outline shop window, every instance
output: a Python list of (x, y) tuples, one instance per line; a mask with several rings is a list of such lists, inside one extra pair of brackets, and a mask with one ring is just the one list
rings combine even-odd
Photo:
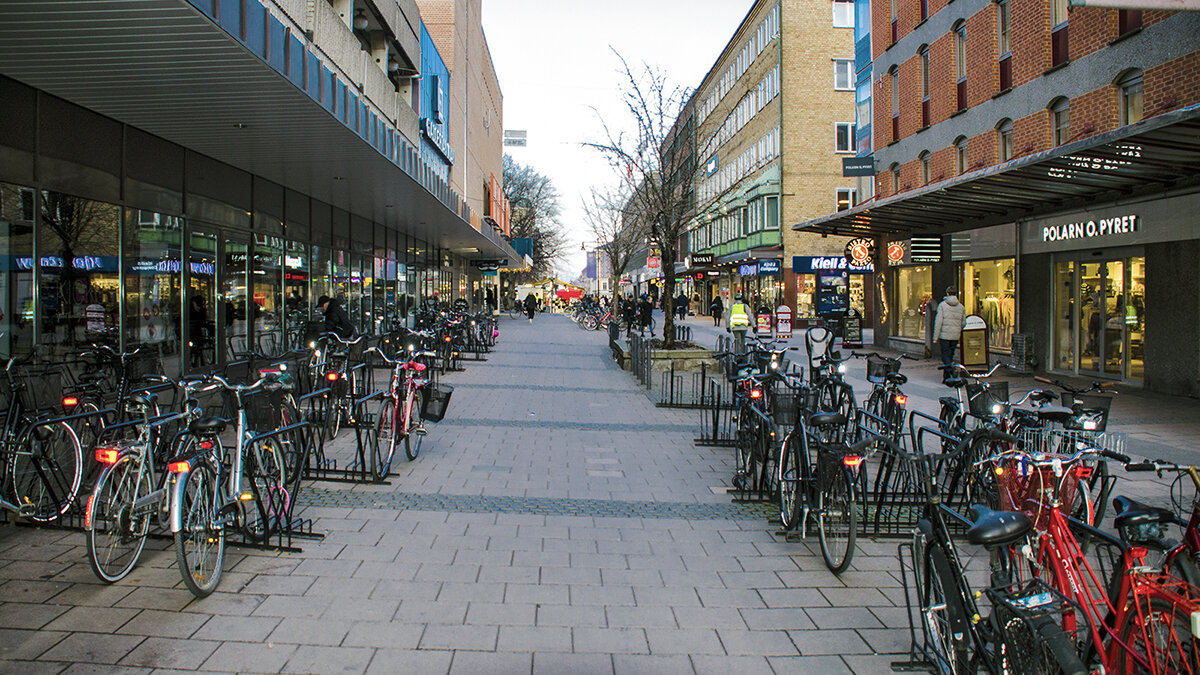
[(779, 198), (776, 196), (769, 196), (765, 198), (766, 206), (766, 225), (768, 229), (779, 229)]
[(284, 303), (283, 292), (283, 262), (284, 251), (282, 239), (259, 234), (255, 236), (251, 274), (253, 282), (252, 295), (247, 306), (250, 313), (249, 320), (253, 327), (253, 339), (261, 353), (272, 354), (284, 352), (283, 341)]
[(182, 333), (181, 312), (184, 301), (182, 290), (182, 218), (152, 212), (127, 209), (124, 228), (125, 300), (124, 328), (127, 348), (139, 345), (151, 346), (160, 353), (168, 375), (174, 376), (179, 374)]
[(9, 263), (0, 267), (0, 353), (15, 356), (25, 355), (31, 350), (34, 336), (33, 251), (34, 190), (0, 182), (0, 259)]
[(854, 152), (855, 148), (855, 127), (854, 123), (836, 123), (835, 128), (835, 152)]
[(224, 329), (224, 322), (218, 320), (218, 286), (216, 273), (217, 269), (217, 237), (197, 227), (189, 234), (187, 252), (189, 271), (189, 283), (186, 302), (185, 370), (194, 371), (213, 365), (217, 357), (218, 331)]
[(895, 268), (895, 284), (893, 288), (894, 305), (893, 324), (894, 335), (902, 338), (925, 339), (925, 312), (932, 309), (928, 305), (932, 297), (932, 268), (927, 266)]
[(1073, 370), (1075, 366), (1075, 338), (1074, 334), (1075, 320), (1074, 261), (1055, 263), (1053, 296), (1055, 301), (1054, 309), (1055, 313), (1053, 347), (1055, 368), (1065, 370)]
[(989, 344), (992, 349), (1011, 350), (1011, 338), (1015, 325), (1015, 261), (1012, 257), (1003, 259), (963, 263), (960, 297), (968, 313), (980, 316), (987, 323)]
[(303, 348), (307, 322), (315, 318), (313, 304), (314, 299), (310, 294), (310, 261), (307, 243), (288, 240), (285, 245), (284, 264), (284, 284), (285, 296), (284, 321), (285, 343), (289, 348)]
[(115, 205), (51, 191), (43, 191), (40, 218), (37, 230), (39, 263), (40, 321), (37, 342), (49, 346), (54, 357), (72, 355), (92, 343), (103, 343), (118, 347), (120, 322), (119, 309), (119, 273), (120, 209)]
[(1066, 144), (1070, 140), (1069, 117), (1069, 99), (1064, 97), (1060, 97), (1053, 102), (1050, 108), (1052, 123), (1053, 144), (1057, 146)]
[(1143, 85), (1142, 70), (1132, 70), (1124, 74), (1117, 82), (1120, 92), (1120, 108), (1121, 124), (1126, 125), (1140, 121), (1143, 117)]
[(1051, 65), (1056, 66), (1065, 63), (1069, 60), (1068, 37), (1068, 0), (1051, 0), (1051, 23), (1052, 27), (1051, 40)]
[(834, 90), (854, 90), (854, 62), (851, 60), (845, 60), (835, 59), (834, 62), (835, 75)]
[(838, 28), (854, 28), (854, 1), (834, 0), (833, 4), (833, 27)]

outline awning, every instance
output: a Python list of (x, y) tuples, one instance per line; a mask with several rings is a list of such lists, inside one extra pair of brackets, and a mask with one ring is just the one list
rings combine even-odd
[(1077, 209), (1098, 203), (1200, 185), (1200, 103), (1160, 115), (1095, 136), (956, 177), (793, 226), (797, 230), (844, 236), (881, 236), (897, 239), (917, 233), (949, 233), (1010, 222), (1047, 213)]

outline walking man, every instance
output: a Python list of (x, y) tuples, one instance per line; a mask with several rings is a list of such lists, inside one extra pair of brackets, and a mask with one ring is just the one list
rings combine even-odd
[(730, 331), (734, 334), (735, 340), (735, 352), (739, 354), (745, 353), (746, 349), (746, 344), (745, 337), (750, 325), (750, 308), (745, 304), (742, 295), (735, 296), (735, 302), (731, 305), (728, 326)]
[(524, 309), (527, 314), (530, 325), (533, 323), (533, 319), (537, 308), (537, 301), (533, 293), (529, 293), (524, 300)]
[[(957, 300), (955, 287), (949, 287), (946, 291), (945, 299), (937, 306), (932, 338), (938, 341), (941, 351), (941, 358), (943, 365), (949, 365), (954, 362), (954, 353), (961, 335), (965, 319), (965, 307)], [(943, 382), (950, 378), (953, 374), (947, 369), (943, 369)]]

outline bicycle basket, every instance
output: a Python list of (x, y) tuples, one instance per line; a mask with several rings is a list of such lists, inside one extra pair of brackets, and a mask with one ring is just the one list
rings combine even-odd
[(967, 382), (966, 387), (970, 415), (982, 417), (994, 416), (996, 414), (994, 406), (1007, 404), (1009, 395), (1009, 386), (1007, 382), (993, 382), (986, 385), (974, 382)]
[(428, 388), (421, 413), (422, 419), (434, 422), (439, 422), (444, 419), (453, 390), (452, 386), (444, 384), (439, 385)]
[[(283, 390), (274, 390), (272, 391), (258, 391), (243, 396), (242, 401), (246, 411), (248, 429), (253, 432), (260, 433), (272, 431), (280, 427), (282, 400), (284, 394)], [(236, 412), (236, 402), (233, 397), (233, 392), (227, 393), (229, 406)]]
[(866, 363), (866, 378), (869, 382), (877, 384), (882, 384), (885, 380), (887, 374), (899, 372), (901, 365), (897, 362), (892, 362), (876, 356), (868, 356)]
[(1077, 405), (1086, 413), (1064, 422), (1063, 427), (1070, 430), (1101, 432), (1105, 431), (1112, 401), (1112, 397), (1104, 396), (1078, 395), (1067, 393), (1062, 393), (1062, 405), (1074, 409)]
[[(995, 672), (1020, 673), (1049, 673), (1084, 672), (1076, 650), (1075, 634), (1065, 633), (1060, 624), (1064, 610), (1075, 605), (1059, 592), (1038, 578), (1015, 590), (1001, 587), (988, 589), (987, 593), (993, 604), (992, 621), (997, 637), (994, 655), (996, 665)], [(1076, 631), (1086, 630), (1086, 618)]]
[(22, 403), (26, 409), (41, 411), (61, 408), (63, 396), (63, 381), (66, 376), (65, 367), (57, 365), (31, 367), (27, 366), (21, 369), (18, 377), (22, 382), (19, 393), (22, 398)]
[(805, 390), (797, 390), (785, 389), (772, 397), (772, 413), (775, 424), (784, 429), (790, 428), (795, 425), (797, 419), (798, 407), (804, 402)]

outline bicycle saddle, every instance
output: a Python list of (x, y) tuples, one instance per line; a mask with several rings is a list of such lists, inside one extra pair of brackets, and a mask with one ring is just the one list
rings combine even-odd
[(139, 392), (128, 395), (128, 402), (130, 405), (144, 408), (151, 408), (155, 406), (157, 402), (157, 395), (150, 392)]
[(1070, 420), (1075, 416), (1075, 412), (1071, 409), (1063, 406), (1051, 405), (1046, 405), (1037, 409), (1037, 415), (1040, 420), (1055, 422), (1066, 422)]
[(402, 365), (402, 370), (412, 370), (416, 372), (422, 372), (426, 370), (425, 364), (413, 361), (411, 361)]
[(955, 388), (959, 388), (964, 386), (965, 382), (962, 378), (954, 377), (943, 380), (943, 384), (948, 387)]
[(1113, 523), (1117, 528), (1134, 527), (1153, 524), (1176, 522), (1176, 517), (1172, 511), (1144, 504), (1123, 496), (1117, 496), (1113, 500), (1116, 516)]
[(1030, 392), (1029, 397), (1030, 400), (1036, 403), (1047, 403), (1058, 398), (1053, 392), (1042, 390), (1035, 390)]
[(189, 423), (189, 432), (197, 436), (216, 435), (223, 433), (228, 422), (225, 418), (213, 417), (199, 420), (194, 420)]
[(968, 511), (973, 523), (966, 535), (970, 543), (987, 547), (1005, 545), (1016, 541), (1032, 529), (1033, 522), (1024, 512), (998, 511), (979, 505), (972, 505)]
[(841, 413), (818, 413), (813, 415), (809, 419), (809, 424), (813, 426), (823, 427), (824, 426), (835, 426), (845, 424), (847, 417)]
[(899, 386), (904, 384), (908, 381), (905, 375), (898, 373), (888, 373), (885, 377), (886, 382)]

